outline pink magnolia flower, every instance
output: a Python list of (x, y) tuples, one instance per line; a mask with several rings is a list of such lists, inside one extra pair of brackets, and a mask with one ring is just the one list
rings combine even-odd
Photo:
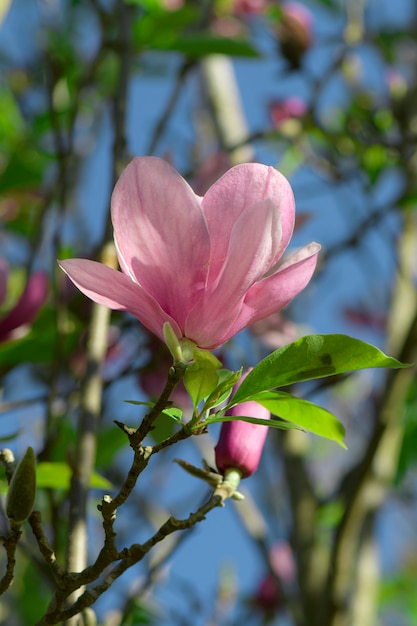
[(163, 326), (168, 321), (179, 340), (186, 338), (202, 348), (212, 349), (221, 345), (243, 328), (283, 308), (307, 285), (314, 271), (320, 246), (315, 243), (308, 245), (283, 262), (281, 257), (290, 240), (294, 224), (294, 200), (291, 188), (285, 177), (271, 167), (253, 163), (234, 166), (208, 189), (203, 198), (196, 195), (187, 183), (171, 165), (155, 157), (135, 158), (123, 172), (113, 192), (111, 210), (116, 245), (122, 273), (91, 260), (77, 259), (62, 261), (60, 265), (80, 290), (93, 300), (112, 309), (130, 312), (158, 337), (163, 339)]
[[(222, 423), (219, 439), (215, 449), (215, 459), (218, 470), (223, 474), (230, 469), (238, 469), (241, 473), (241, 477), (245, 478), (251, 475), (257, 470), (268, 431), (268, 426), (260, 425), (240, 420), (234, 420)], [(270, 419), (270, 412), (256, 401), (248, 401), (232, 407), (226, 414), (232, 416), (243, 416), (266, 420)], [(234, 394), (247, 374), (245, 374), (234, 387), (233, 392)]]
[[(27, 282), (23, 292), (15, 306), (0, 320), (0, 342), (15, 338), (25, 327), (33, 321), (47, 297), (48, 282), (47, 275), (44, 271), (37, 271), (30, 276)], [(8, 272), (8, 264), (4, 259), (0, 258), (0, 305), (3, 303), (7, 292)]]

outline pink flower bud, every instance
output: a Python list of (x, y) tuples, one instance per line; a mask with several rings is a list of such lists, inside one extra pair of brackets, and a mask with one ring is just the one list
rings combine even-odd
[(282, 20), (278, 30), (281, 51), (283, 55), (289, 63), (292, 69), (299, 69), (302, 58), (306, 51), (311, 47), (313, 40), (312, 28), (313, 24), (312, 15), (308, 9), (303, 5), (297, 2), (291, 2), (283, 6), (282, 10), (283, 14)]
[[(259, 425), (239, 420), (233, 420), (222, 424), (220, 435), (215, 451), (215, 459), (218, 470), (222, 473), (231, 468), (239, 470), (243, 478), (250, 476), (257, 470), (268, 430), (267, 426)], [(226, 415), (251, 417), (265, 420), (270, 419), (270, 412), (256, 401), (249, 401), (237, 405), (228, 411)], [(234, 393), (246, 376), (243, 376), (234, 388)]]

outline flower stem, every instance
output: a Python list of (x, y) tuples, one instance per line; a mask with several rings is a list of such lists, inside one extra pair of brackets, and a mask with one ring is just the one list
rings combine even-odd
[(184, 376), (187, 365), (186, 363), (180, 362), (181, 363), (176, 363), (170, 368), (167, 381), (164, 389), (156, 403), (149, 413), (144, 418), (142, 422), (130, 439), (132, 446), (138, 446), (149, 432), (155, 420), (166, 407), (170, 397), (174, 389)]

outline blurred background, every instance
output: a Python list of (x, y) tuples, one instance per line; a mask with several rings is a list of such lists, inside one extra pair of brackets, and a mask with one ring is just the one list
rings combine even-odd
[[(87, 504), (87, 563), (92, 563), (103, 545), (102, 524), (96, 505), (123, 482), (133, 456), (124, 433), (113, 424), (114, 419), (136, 427), (145, 410), (124, 400), (147, 401), (161, 392), (171, 360), (166, 348), (132, 317), (115, 313), (98, 324), (92, 303), (70, 285), (55, 260), (79, 256), (114, 263), (109, 212), (111, 188), (133, 155), (157, 155), (172, 163), (200, 195), (233, 164), (255, 160), (276, 167), (290, 179), (296, 199), (297, 221), (291, 249), (316, 241), (322, 245), (318, 269), (310, 284), (287, 309), (243, 331), (216, 353), (227, 368), (248, 367), (283, 345), (309, 333), (345, 333), (370, 342), (407, 363), (417, 358), (417, 220), (417, 8), (414, 0), (316, 0), (293, 2), (266, 0), (2, 0), (0, 8), (0, 438), (19, 460), (29, 444), (39, 456), (37, 506), (42, 512), (45, 532), (61, 563), (65, 563), (71, 503), (70, 475), (79, 461), (87, 411), (95, 416), (95, 442), (88, 455), (94, 467)], [(417, 623), (416, 579), (417, 575), (417, 387), (414, 368), (387, 373), (371, 370), (299, 386), (291, 391), (331, 410), (345, 425), (347, 452), (331, 442), (297, 431), (270, 431), (259, 471), (243, 483), (244, 502), (228, 502), (189, 532), (175, 534), (155, 548), (146, 559), (128, 571), (92, 607), (101, 626), (234, 626), (238, 624), (288, 626), (404, 626)], [(202, 457), (213, 467), (216, 424), (208, 433), (164, 450), (147, 468), (116, 522), (118, 548), (147, 540), (170, 515), (185, 517), (209, 497), (209, 489), (172, 462), (178, 457), (200, 466)], [(53, 595), (53, 583), (28, 526), (18, 550), (15, 583), (0, 599), (0, 623), (10, 626), (32, 626), (40, 620)], [(162, 415), (153, 434), (154, 443), (173, 433), (175, 424)], [(173, 400), (186, 411), (191, 408), (180, 388)], [(4, 512), (0, 517), (1, 535), (8, 533)], [(6, 555), (0, 554), (1, 577)]]

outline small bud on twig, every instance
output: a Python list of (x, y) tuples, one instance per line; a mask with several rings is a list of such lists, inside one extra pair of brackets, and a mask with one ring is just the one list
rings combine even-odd
[(33, 508), (36, 492), (36, 474), (35, 455), (32, 447), (29, 447), (18, 465), (12, 477), (7, 494), (6, 505), (6, 513), (8, 518), (15, 523), (20, 523), (28, 518)]

